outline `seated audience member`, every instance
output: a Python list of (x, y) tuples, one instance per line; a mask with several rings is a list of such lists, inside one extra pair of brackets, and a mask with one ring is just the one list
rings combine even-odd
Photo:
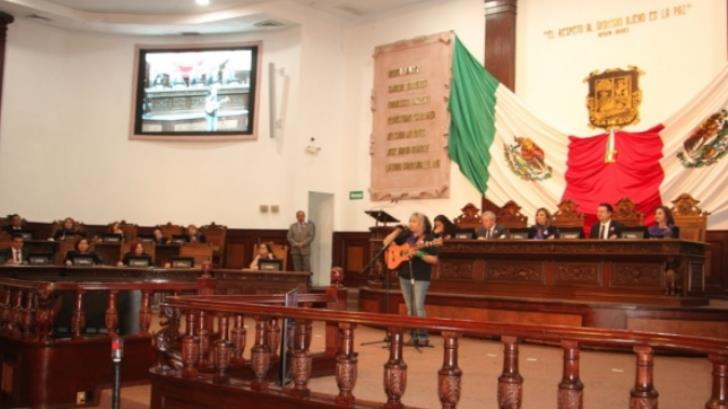
[(615, 239), (620, 237), (623, 229), (623, 225), (616, 221), (612, 220), (613, 206), (607, 203), (602, 203), (597, 208), (596, 214), (598, 221), (591, 226), (590, 238), (595, 239)]
[(552, 220), (550, 212), (544, 208), (538, 208), (536, 214), (535, 219), (536, 223), (529, 228), (528, 233), (528, 239), (542, 240), (559, 238), (559, 232), (557, 228), (552, 225)]
[(24, 249), (24, 239), (21, 233), (15, 233), (12, 235), (12, 239), (10, 248), (3, 250), (2, 258), (4, 259), (5, 264), (10, 265), (18, 265), (22, 264), (27, 263), (28, 259), (28, 253), (26, 249)]
[(62, 240), (68, 237), (79, 236), (84, 236), (83, 232), (79, 230), (74, 219), (70, 217), (64, 219), (62, 226), (52, 235), (53, 239), (58, 240)]
[(259, 260), (276, 260), (273, 250), (272, 243), (266, 242), (261, 242), (257, 247), (257, 253), (254, 258), (249, 267), (249, 269), (254, 270), (259, 270)]
[(121, 223), (117, 221), (116, 221), (110, 225), (109, 229), (109, 233), (120, 237), (122, 242), (125, 241), (126, 237), (125, 238), (125, 233), (121, 227)]
[(74, 259), (81, 256), (90, 256), (93, 260), (93, 264), (101, 264), (101, 259), (95, 252), (90, 250), (90, 244), (88, 239), (82, 237), (77, 240), (75, 246), (75, 250), (68, 251), (65, 257), (65, 265), (74, 265)]
[(184, 235), (185, 240), (189, 243), (206, 243), (206, 238), (203, 234), (199, 232), (197, 227), (192, 224), (188, 226)]
[(446, 216), (442, 215), (437, 215), (433, 220), (433, 235), (435, 240), (452, 239), (455, 235), (457, 228)]
[(484, 211), (482, 217), (482, 225), (476, 230), (476, 235), (479, 240), (484, 240), (505, 238), (508, 234), (508, 230), (504, 226), (496, 224), (496, 215), (491, 211)]
[(153, 241), (156, 245), (160, 245), (167, 244), (168, 240), (164, 235), (161, 229), (159, 228), (155, 228), (153, 232)]
[(19, 233), (25, 231), (23, 224), (23, 221), (21, 216), (17, 214), (13, 214), (8, 216), (8, 224), (2, 227), (5, 232), (12, 236), (13, 233)]
[(670, 209), (665, 206), (660, 206), (655, 211), (655, 223), (647, 229), (647, 237), (652, 238), (679, 238), (679, 229), (675, 224), (674, 218)]
[(141, 241), (134, 241), (130, 246), (130, 250), (124, 255), (122, 259), (117, 265), (123, 265), (128, 266), (131, 258), (144, 258), (148, 259), (150, 267), (153, 263), (152, 262), (151, 256), (144, 251), (143, 245)]

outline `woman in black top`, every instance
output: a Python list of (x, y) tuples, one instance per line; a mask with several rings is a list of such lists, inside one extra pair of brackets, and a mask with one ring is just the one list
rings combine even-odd
[(249, 266), (249, 269), (254, 270), (259, 270), (259, 260), (276, 260), (273, 250), (272, 243), (266, 242), (261, 242), (257, 247), (257, 253)]
[(433, 235), (435, 239), (451, 239), (454, 237), (457, 230), (456, 226), (444, 215), (437, 215), (433, 220)]
[(79, 238), (75, 245), (75, 250), (68, 251), (65, 258), (65, 264), (70, 265), (76, 264), (75, 259), (81, 257), (86, 256), (91, 258), (94, 265), (102, 263), (101, 258), (94, 252), (90, 250), (90, 245), (88, 239), (84, 238)]
[[(432, 266), (438, 262), (438, 251), (436, 246), (427, 245), (434, 239), (432, 234), (430, 222), (424, 214), (414, 213), (409, 219), (409, 228), (398, 227), (384, 239), (383, 245), (388, 246), (393, 242), (400, 246), (407, 244), (410, 248), (408, 254), (410, 262), (403, 262), (398, 268), (400, 285), (409, 315), (421, 317), (425, 317), (425, 300), (427, 291), (430, 285)], [(414, 330), (412, 334), (412, 342), (416, 345), (428, 345), (428, 334), (423, 330)]]
[(546, 208), (538, 208), (536, 214), (536, 223), (528, 229), (528, 239), (545, 240), (559, 238), (559, 232), (557, 228), (552, 225), (552, 220), (551, 215)]
[(75, 220), (70, 217), (64, 218), (64, 220), (60, 228), (54, 232), (53, 237), (54, 240), (62, 240), (68, 237), (79, 236), (84, 236), (84, 234), (77, 228)]
[(148, 259), (150, 267), (152, 264), (151, 256), (144, 251), (143, 245), (140, 241), (136, 241), (131, 244), (130, 249), (124, 256), (122, 260), (119, 264), (128, 266), (130, 262), (131, 258), (144, 258)]

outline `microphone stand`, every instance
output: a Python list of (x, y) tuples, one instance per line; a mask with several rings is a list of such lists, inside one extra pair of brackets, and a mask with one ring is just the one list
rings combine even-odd
[[(385, 284), (385, 297), (384, 301), (385, 305), (384, 309), (385, 313), (389, 313), (389, 293), (391, 284), (390, 283), (390, 277), (391, 271), (386, 268), (384, 280)], [(365, 272), (372, 268), (374, 264), (384, 253), (391, 243), (383, 246), (362, 270), (362, 272)], [(364, 342), (359, 345), (362, 346), (366, 346), (373, 345), (381, 343), (385, 344), (382, 348), (389, 348), (390, 341), (390, 337), (389, 332), (386, 332), (384, 339), (376, 341)]]

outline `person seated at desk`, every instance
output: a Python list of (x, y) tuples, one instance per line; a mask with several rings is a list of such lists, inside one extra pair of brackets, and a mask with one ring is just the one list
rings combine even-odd
[(79, 230), (74, 219), (70, 217), (66, 217), (63, 222), (62, 227), (55, 231), (52, 237), (55, 240), (62, 240), (68, 237), (79, 236), (85, 236), (85, 234)]
[(9, 223), (2, 228), (4, 232), (5, 232), (12, 236), (15, 233), (21, 233), (26, 231), (23, 225), (23, 220), (21, 216), (17, 214), (13, 214), (8, 216)]
[(441, 214), (436, 216), (433, 220), (433, 233), (434, 241), (440, 241), (447, 239), (452, 239), (455, 235), (457, 228), (446, 216)]
[(153, 265), (152, 261), (151, 256), (144, 251), (143, 245), (141, 241), (134, 241), (130, 246), (130, 250), (123, 256), (122, 260), (118, 262), (118, 266), (129, 266), (131, 258), (144, 258), (148, 259), (149, 265)]
[(192, 224), (187, 227), (185, 234), (183, 236), (187, 243), (206, 243), (206, 238), (203, 234), (199, 232), (198, 228)]
[(536, 223), (529, 228), (528, 233), (528, 239), (545, 240), (559, 238), (559, 232), (557, 228), (552, 225), (552, 218), (550, 212), (544, 208), (537, 209), (535, 219)]
[(11, 246), (7, 249), (2, 251), (2, 257), (6, 265), (19, 265), (24, 264), (28, 262), (28, 253), (26, 249), (24, 249), (24, 239), (22, 234), (18, 233), (14, 233), (12, 236)]
[(675, 224), (674, 218), (670, 209), (665, 206), (660, 206), (655, 211), (655, 223), (648, 228), (645, 235), (649, 238), (679, 238), (679, 229)]
[(613, 208), (611, 204), (603, 203), (597, 207), (596, 217), (597, 215), (598, 222), (593, 224), (591, 228), (590, 237), (592, 239), (616, 239), (620, 237), (623, 229), (623, 225), (616, 221), (612, 220)]
[(153, 232), (153, 234), (152, 241), (153, 241), (155, 245), (163, 245), (168, 243), (168, 240), (164, 235), (161, 229), (159, 228), (155, 228)]
[(101, 258), (94, 252), (90, 250), (90, 245), (88, 239), (82, 237), (77, 240), (75, 246), (75, 250), (68, 251), (65, 257), (65, 264), (70, 266), (76, 264), (75, 259), (80, 257), (85, 256), (92, 258), (94, 265), (103, 263), (102, 262)]
[(249, 269), (254, 270), (259, 270), (259, 260), (275, 260), (276, 258), (273, 251), (272, 243), (266, 242), (261, 242), (257, 247), (257, 253), (249, 266)]
[(126, 238), (125, 233), (121, 227), (121, 223), (117, 221), (115, 221), (110, 225), (109, 230), (109, 234), (112, 234), (120, 237), (121, 242), (124, 242)]
[(508, 231), (504, 226), (496, 224), (496, 215), (491, 211), (484, 211), (482, 217), (482, 224), (476, 231), (476, 235), (478, 240), (500, 239), (507, 237)]

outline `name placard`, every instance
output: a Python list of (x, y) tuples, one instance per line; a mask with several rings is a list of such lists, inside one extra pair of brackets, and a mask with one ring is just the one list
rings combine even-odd
[(443, 198), (449, 196), (450, 161), (447, 151), (447, 140), (450, 118), (448, 109), (449, 87), (451, 75), (453, 34), (448, 32), (380, 46), (374, 50), (374, 86), (372, 102), (373, 124), (371, 151), (372, 159), (370, 196), (373, 201), (427, 198)]

